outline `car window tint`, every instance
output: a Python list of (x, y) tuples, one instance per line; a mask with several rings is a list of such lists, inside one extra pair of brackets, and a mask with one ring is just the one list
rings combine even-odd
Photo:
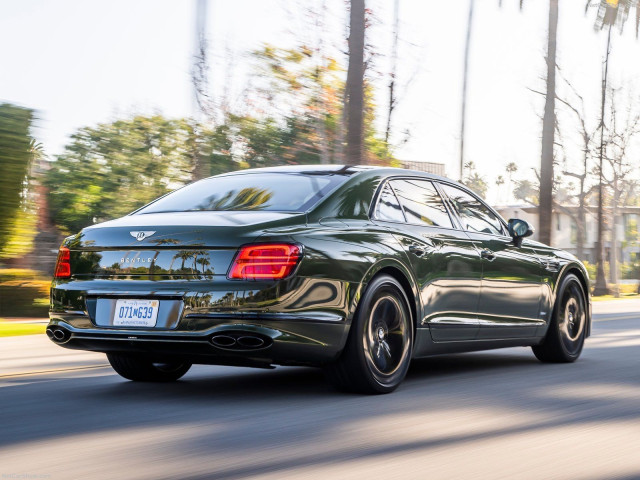
[(211, 177), (188, 185), (165, 196), (141, 209), (136, 213), (141, 214), (168, 212), (205, 211), (304, 211), (314, 205), (329, 192), (349, 177), (342, 175), (320, 175), (289, 173), (262, 173), (244, 174), (240, 173)]
[(496, 215), (484, 204), (473, 196), (458, 188), (446, 184), (442, 184), (443, 189), (453, 205), (459, 216), (462, 223), (463, 228), (469, 231), (500, 235), (504, 235), (504, 231), (502, 223)]
[(378, 202), (376, 210), (376, 218), (383, 221), (405, 222), (405, 218), (400, 205), (395, 195), (387, 183), (382, 190)]
[(440, 196), (431, 182), (424, 180), (394, 180), (390, 182), (391, 186), (397, 195), (404, 209), (405, 214), (409, 223), (452, 228), (451, 220)]

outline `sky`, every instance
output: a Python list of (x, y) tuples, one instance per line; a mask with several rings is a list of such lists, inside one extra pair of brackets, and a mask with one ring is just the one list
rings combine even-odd
[[(35, 109), (39, 119), (34, 133), (51, 157), (62, 152), (70, 134), (78, 128), (137, 113), (160, 113), (172, 117), (189, 116), (195, 111), (190, 76), (195, 40), (195, 0), (94, 0), (25, 0), (0, 3), (0, 99)], [(466, 161), (473, 161), (490, 185), (489, 200), (496, 204), (512, 201), (505, 186), (498, 189), (494, 182), (510, 161), (520, 166), (515, 178), (533, 178), (532, 168), (539, 166), (543, 97), (531, 90), (544, 90), (548, 1), (525, 0), (522, 12), (518, 0), (488, 0), (475, 0), (469, 71)], [(448, 176), (458, 179), (460, 117), (464, 44), (469, 1), (400, 0), (400, 40), (397, 78), (400, 86), (399, 104), (393, 119), (393, 139), (399, 159), (445, 163)], [(324, 41), (346, 65), (346, 0), (327, 0), (312, 2), (285, 0), (209, 0), (207, 21), (212, 62), (211, 83), (215, 92), (230, 84), (232, 90), (245, 84), (254, 70), (248, 53), (267, 43), (285, 48), (318, 38), (317, 30), (309, 29), (308, 8), (324, 12)], [(606, 43), (605, 33), (593, 31), (596, 8), (585, 9), (585, 0), (559, 0), (558, 62), (561, 72), (584, 98), (588, 122), (594, 129), (598, 122), (602, 60)], [(381, 130), (385, 119), (393, 11), (393, 0), (367, 0), (373, 16), (366, 40), (376, 54), (368, 74), (375, 87)], [(623, 34), (614, 33), (610, 72), (611, 84), (623, 90), (628, 106), (635, 105), (635, 78), (640, 78), (640, 41), (635, 39), (634, 20), (630, 18)], [(581, 154), (572, 116), (558, 108), (568, 160), (562, 169), (576, 169)], [(569, 89), (558, 79), (559, 96), (570, 98)]]

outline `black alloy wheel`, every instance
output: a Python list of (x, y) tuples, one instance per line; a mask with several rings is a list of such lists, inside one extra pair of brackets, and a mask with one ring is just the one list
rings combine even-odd
[(559, 287), (552, 319), (545, 338), (542, 344), (531, 348), (538, 359), (544, 362), (564, 363), (575, 361), (580, 355), (583, 348), (586, 334), (587, 310), (587, 303), (584, 289), (579, 279), (572, 273), (563, 278)]
[(345, 349), (339, 359), (325, 368), (329, 380), (340, 389), (362, 393), (389, 393), (396, 389), (406, 375), (411, 358), (413, 343), (413, 326), (408, 301), (402, 287), (393, 277), (386, 275), (379, 275), (371, 281), (365, 292), (354, 317)]

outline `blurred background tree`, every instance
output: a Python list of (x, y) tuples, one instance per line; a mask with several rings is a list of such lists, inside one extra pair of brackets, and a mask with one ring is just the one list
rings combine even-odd
[(28, 172), (36, 147), (30, 131), (34, 117), (32, 110), (5, 103), (0, 105), (0, 170), (2, 174), (0, 178), (0, 229), (0, 253), (4, 250), (17, 228), (24, 228), (28, 210)]
[(70, 142), (48, 171), (44, 183), (50, 190), (50, 207), (58, 226), (66, 233), (75, 232), (93, 223), (127, 214), (148, 202), (188, 182), (191, 178), (194, 165), (194, 149), (202, 149), (207, 141), (194, 141), (192, 128), (186, 120), (170, 120), (158, 115), (149, 117), (137, 116), (128, 120), (122, 120), (79, 129), (71, 138)]

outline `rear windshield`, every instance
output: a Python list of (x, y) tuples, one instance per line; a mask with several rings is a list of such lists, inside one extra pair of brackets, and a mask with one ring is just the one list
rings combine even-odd
[(186, 186), (159, 199), (136, 212), (138, 214), (169, 212), (206, 211), (284, 211), (299, 212), (308, 210), (329, 192), (347, 179), (346, 175), (286, 173), (253, 173), (211, 177)]

